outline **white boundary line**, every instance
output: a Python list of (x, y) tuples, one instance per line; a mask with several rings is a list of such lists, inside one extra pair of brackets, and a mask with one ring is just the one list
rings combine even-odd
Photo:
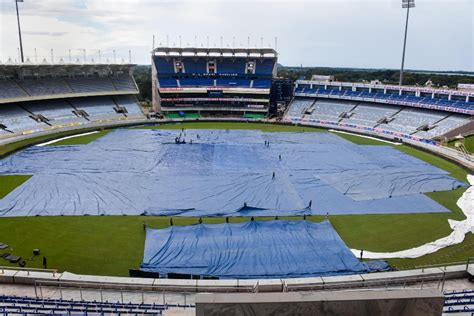
[(91, 132), (80, 134), (69, 136), (57, 139), (43, 143), (37, 145), (35, 146), (41, 147), (59, 142), (63, 140), (79, 137), (94, 134), (100, 132), (98, 131), (94, 131), (92, 132)]
[(374, 137), (362, 135), (359, 134), (342, 131), (331, 129), (327, 130), (330, 132), (333, 132), (345, 134), (357, 136), (364, 138), (371, 139), (395, 145), (402, 145), (402, 143), (385, 140)]

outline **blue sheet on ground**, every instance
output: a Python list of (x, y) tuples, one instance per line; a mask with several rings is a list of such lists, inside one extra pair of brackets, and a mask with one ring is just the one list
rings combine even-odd
[[(450, 176), (444, 171), (388, 146), (366, 146), (354, 144), (330, 133), (266, 133), (258, 131), (186, 130), (181, 137), (187, 140), (187, 144), (176, 144), (175, 139), (182, 131), (170, 130), (143, 130), (119, 129), (87, 145), (31, 147), (0, 161), (0, 174), (32, 174), (31, 178), (0, 201), (0, 216), (67, 215), (135, 215), (212, 216), (240, 216), (322, 214), (371, 214), (396, 213), (447, 212), (445, 208), (421, 193), (442, 190), (450, 190), (464, 184)], [(312, 200), (312, 208), (307, 208)]]
[[(235, 224), (200, 224), (182, 227), (174, 226), (164, 229), (147, 229), (143, 262), (141, 266), (141, 270), (163, 274), (174, 273), (208, 276), (223, 278), (278, 278), (349, 274), (371, 272), (366, 264), (359, 261), (347, 247), (329, 222), (313, 223), (304, 220), (292, 221), (275, 220), (273, 221), (252, 221)], [(388, 267), (379, 265), (378, 270)]]

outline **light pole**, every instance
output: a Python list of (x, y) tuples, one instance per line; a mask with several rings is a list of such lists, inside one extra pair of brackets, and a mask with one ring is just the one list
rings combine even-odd
[(415, 6), (415, 0), (402, 0), (402, 8), (407, 9), (406, 21), (404, 37), (403, 51), (402, 56), (402, 61), (401, 65), (400, 74), (399, 85), (401, 86), (403, 83), (403, 73), (404, 69), (405, 53), (406, 49), (407, 33), (408, 28), (409, 14), (410, 8), (414, 8)]
[(19, 37), (20, 49), (21, 63), (25, 62), (24, 61), (23, 47), (22, 40), (20, 22), (19, 11), (18, 6), (18, 2), (23, 2), (23, 0), (15, 0), (16, 10), (17, 17), (18, 31)]

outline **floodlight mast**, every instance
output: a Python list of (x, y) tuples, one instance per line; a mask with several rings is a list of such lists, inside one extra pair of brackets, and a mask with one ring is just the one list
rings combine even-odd
[(402, 86), (403, 82), (403, 74), (404, 70), (405, 54), (406, 50), (407, 32), (408, 28), (409, 14), (410, 8), (414, 8), (415, 6), (415, 0), (402, 0), (402, 8), (407, 9), (406, 21), (404, 37), (403, 51), (402, 56), (402, 60), (400, 72), (399, 85)]
[(17, 17), (18, 31), (19, 37), (20, 51), (21, 63), (24, 63), (24, 57), (23, 48), (21, 31), (20, 22), (19, 11), (18, 6), (18, 2), (23, 2), (23, 0), (15, 0), (16, 10)]

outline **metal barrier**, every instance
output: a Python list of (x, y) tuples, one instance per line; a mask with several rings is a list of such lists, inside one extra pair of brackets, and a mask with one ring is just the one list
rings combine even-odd
[(58, 270), (56, 269), (50, 269), (32, 268), (16, 267), (4, 266), (0, 266), (0, 268), (1, 274), (5, 274), (5, 270), (22, 271), (26, 271), (28, 276), (30, 275), (30, 272), (39, 272), (50, 273), (55, 277), (57, 273), (58, 275)]

